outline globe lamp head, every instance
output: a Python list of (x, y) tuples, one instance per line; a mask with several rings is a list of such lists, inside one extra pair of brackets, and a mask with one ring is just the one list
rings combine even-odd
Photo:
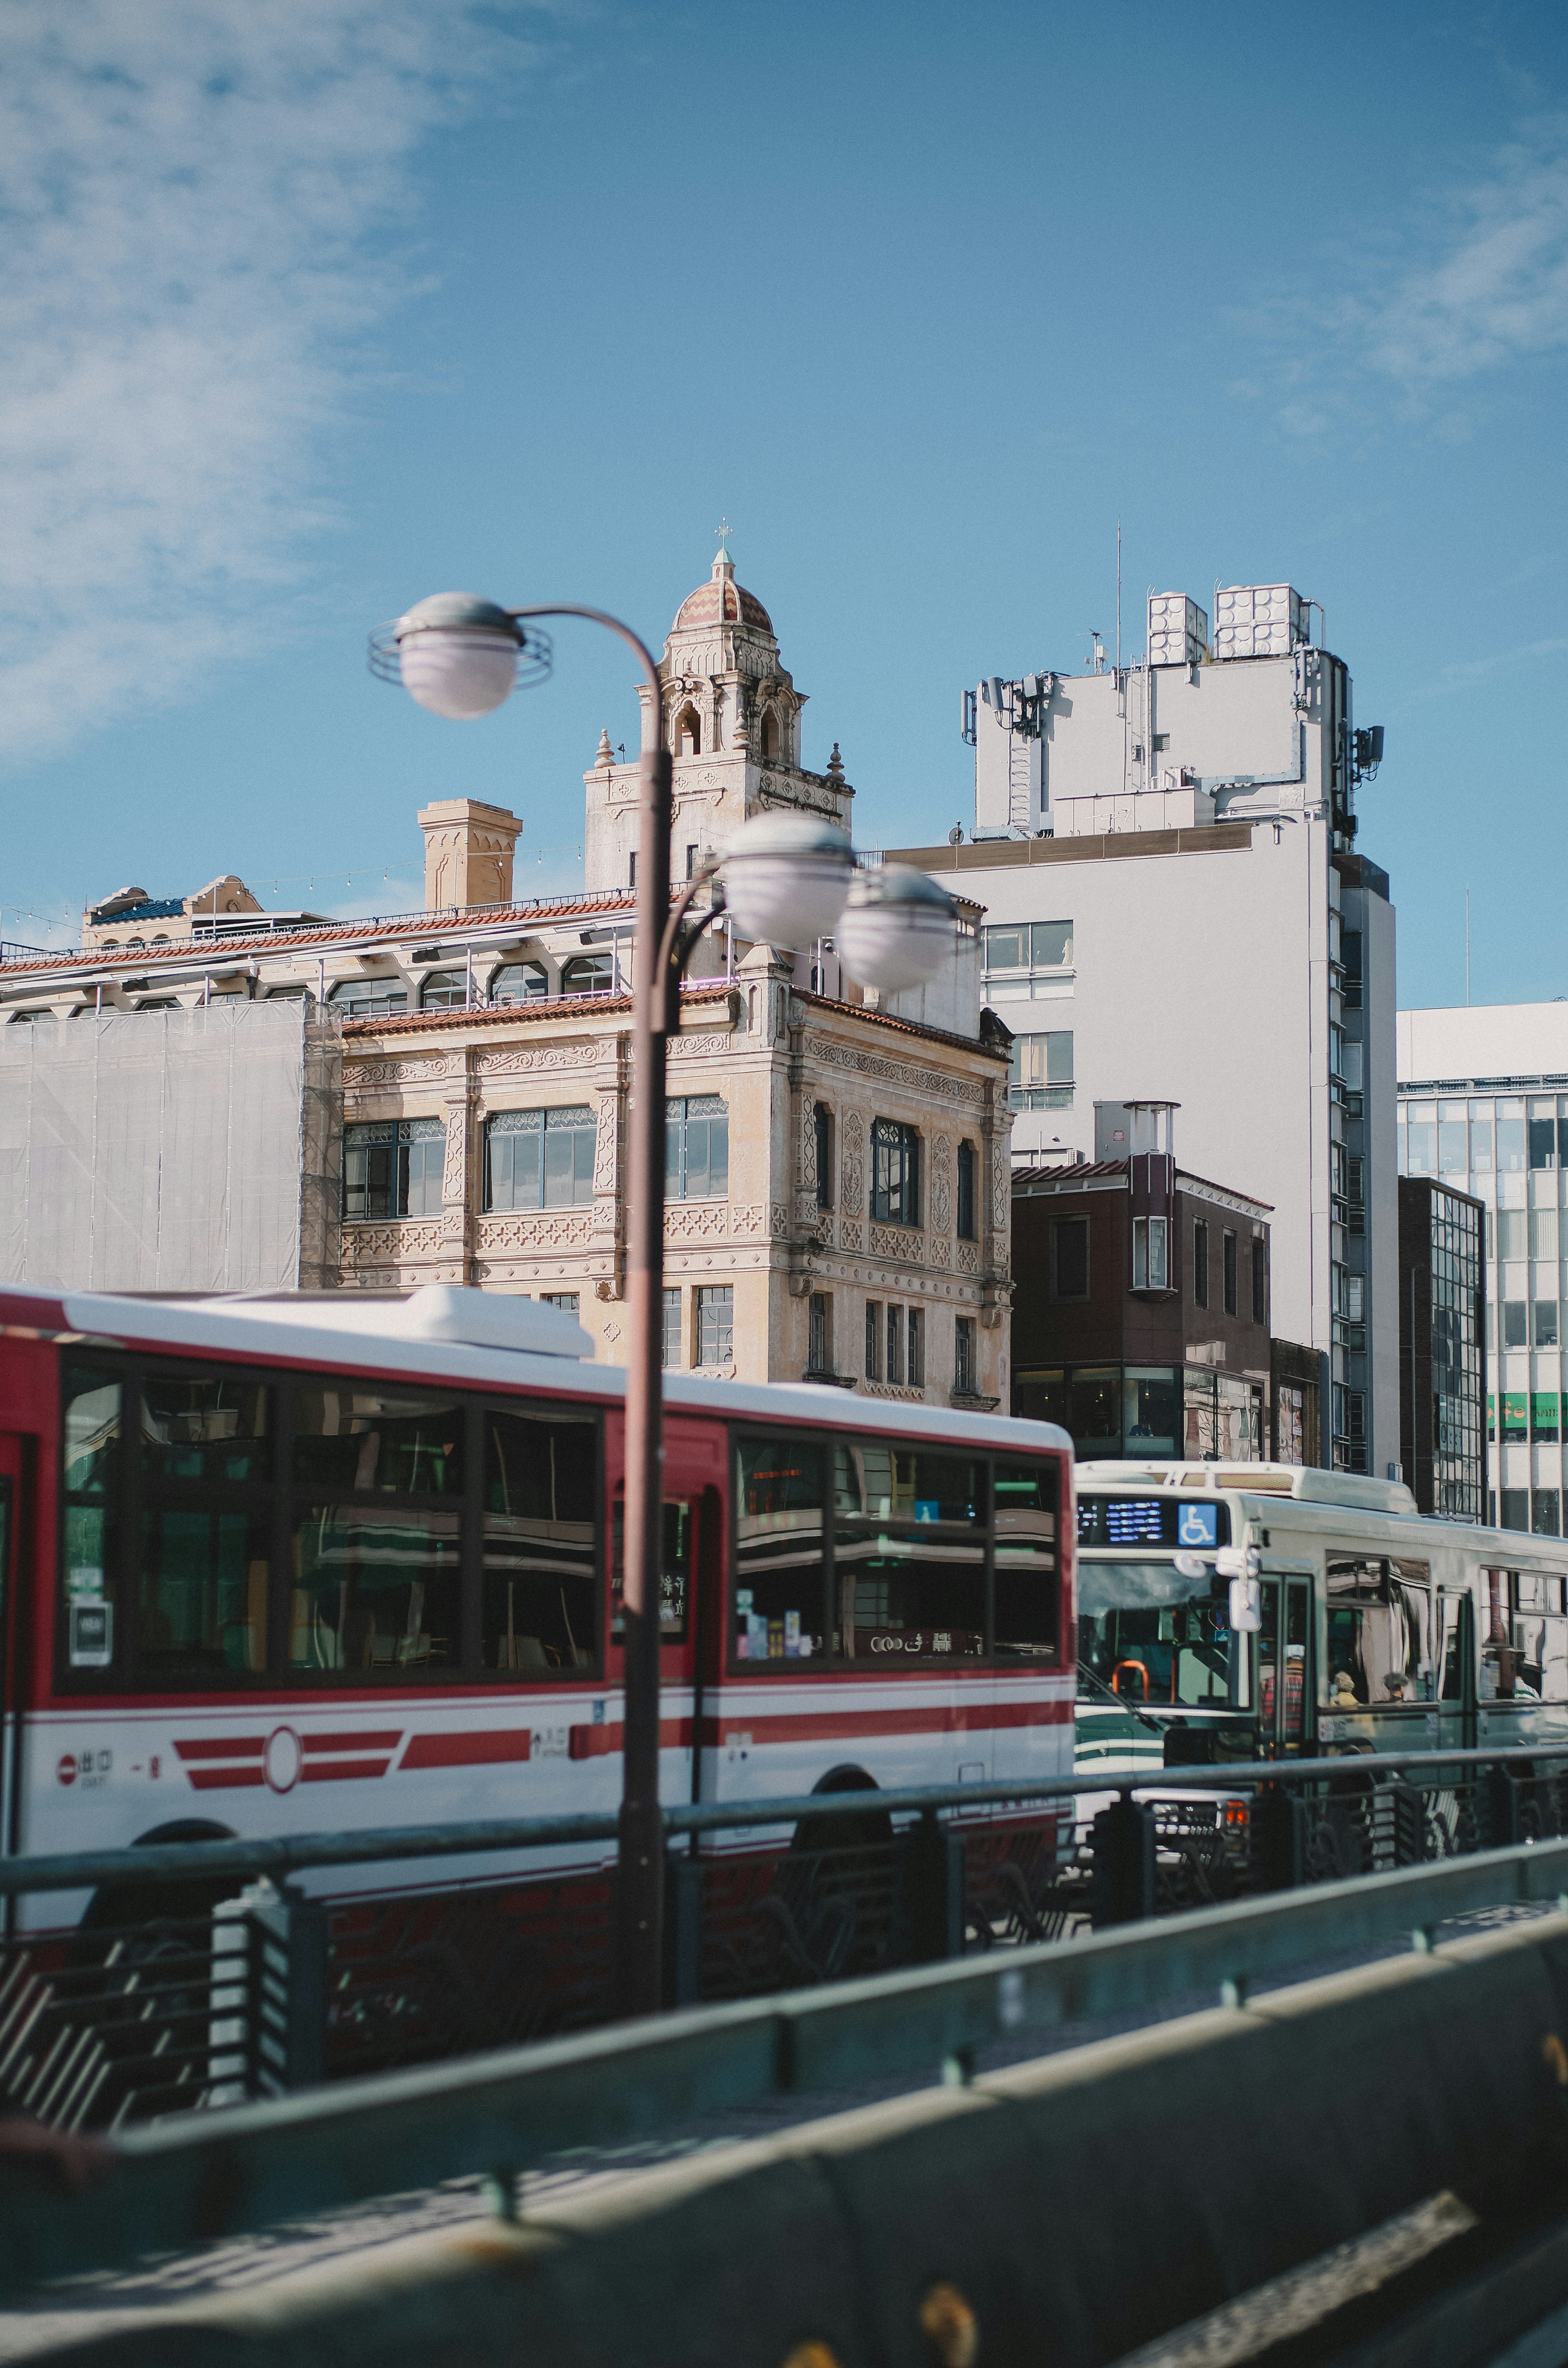
[(904, 865), (885, 864), (858, 871), (835, 934), (836, 948), (845, 967), (861, 985), (891, 994), (925, 985), (938, 973), (952, 951), (955, 939), (956, 907), (951, 897), (924, 872)]
[(393, 631), (403, 683), (417, 702), (430, 712), (452, 720), (469, 720), (490, 712), (501, 705), (516, 685), (520, 643), (517, 624), (495, 604), (466, 593), (445, 593), (424, 599), (398, 620)]
[(725, 902), (739, 932), (747, 939), (797, 951), (835, 931), (854, 876), (853, 848), (846, 833), (818, 817), (773, 810), (756, 815), (742, 825), (730, 840), (722, 860)]

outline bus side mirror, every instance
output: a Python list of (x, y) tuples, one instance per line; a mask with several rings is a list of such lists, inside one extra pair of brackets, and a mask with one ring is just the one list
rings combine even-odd
[(1255, 1633), (1260, 1630), (1262, 1622), (1262, 1598), (1261, 1582), (1257, 1578), (1239, 1577), (1232, 1580), (1229, 1594), (1229, 1619), (1232, 1629), (1243, 1633)]

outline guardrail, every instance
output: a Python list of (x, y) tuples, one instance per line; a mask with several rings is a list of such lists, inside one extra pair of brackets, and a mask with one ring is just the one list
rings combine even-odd
[[(463, 2062), (420, 2067), (128, 2131), (109, 2141), (113, 2166), (104, 2184), (74, 2202), (42, 2192), (0, 2158), (0, 2291), (12, 2295), (39, 2281), (126, 2265), (150, 2251), (176, 2252), (358, 2202), (483, 2174), (501, 2218), (514, 2214), (519, 2174), (565, 2149), (613, 2146), (665, 2135), (699, 2115), (903, 2076), (968, 2088), (983, 2050), (1077, 2021), (1210, 1997), (1241, 2008), (1258, 1983), (1324, 1956), (1346, 1957), (1407, 1938), (1429, 1960), (1437, 1928), (1458, 1915), (1527, 1902), (1568, 1905), (1568, 1840), (1514, 1848), (1376, 1878), (1340, 1882), (1104, 1933), (774, 1998), (680, 2013)], [(1186, 2128), (1183, 2177), (1225, 2156), (1214, 2116), (1231, 2135), (1256, 2121), (1283, 2161), (1291, 2152), (1275, 2120), (1278, 2087), (1255, 2096), (1223, 2082), (1193, 2094), (1202, 2116)], [(1318, 2065), (1291, 2109), (1328, 2126), (1354, 2157), (1403, 2118), (1394, 2107), (1346, 2122), (1337, 2103), (1346, 2074)], [(1499, 2041), (1498, 2023), (1483, 2018), (1469, 2036), (1483, 2050)], [(1390, 2100), (1386, 2067), (1351, 2093)], [(1386, 2044), (1407, 2053), (1408, 2017), (1396, 2014)], [(1554, 1927), (1554, 1966), (1568, 1949), (1568, 1926)], [(1122, 2166), (1145, 2155), (1142, 2138), (1121, 2148)], [(1146, 2112), (1160, 2100), (1152, 2081), (1141, 2089)], [(1098, 2194), (1095, 2210), (1113, 2224), (1108, 2197)], [(1444, 2181), (1435, 2159), (1423, 2195)], [(1561, 2040), (1546, 2068), (1568, 2064)], [(1403, 2117), (1419, 2137), (1420, 2115)]]
[[(0, 1861), (0, 1896), (93, 1891), (88, 1918), (76, 1931), (15, 1937), (0, 1950), (0, 2088), (43, 2117), (70, 2127), (111, 2127), (166, 2113), (588, 2028), (611, 2019), (613, 1871), (581, 1862), (616, 1837), (613, 1817), (510, 1819)], [(1066, 1934), (1568, 1834), (1568, 1752), (1517, 1749), (1237, 1764), (1082, 1777), (672, 1806), (665, 1811), (669, 1910), (666, 1998), (675, 2007), (767, 1994), (1050, 1940)], [(439, 1882), (321, 1902), (291, 1880), (314, 1870), (429, 1862)], [(750, 1830), (756, 1849), (702, 1847)], [(1080, 1819), (1084, 1800), (1109, 1804)]]

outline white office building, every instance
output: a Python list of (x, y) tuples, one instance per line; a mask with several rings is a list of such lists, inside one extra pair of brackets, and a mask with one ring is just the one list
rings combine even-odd
[(1437, 1178), (1478, 1197), (1486, 1206), (1487, 1520), (1504, 1527), (1559, 1536), (1562, 1528), (1565, 1284), (1564, 1179), (1568, 1151), (1568, 1000), (1539, 1004), (1421, 1009), (1400, 1012), (1397, 1026), (1400, 1173)]
[[(1073, 676), (1044, 672), (988, 679), (964, 697), (963, 732), (975, 749), (975, 828), (971, 843), (897, 851), (983, 905), (984, 998), (1013, 1032), (1014, 1160), (1032, 1165), (1117, 1155), (1096, 1144), (1095, 1105), (1146, 1099), (1177, 1102), (1182, 1166), (1273, 1205), (1272, 1331), (1323, 1356), (1325, 1461), (1386, 1476), (1399, 1463), (1393, 916), (1386, 873), (1356, 851), (1356, 791), (1381, 760), (1382, 733), (1355, 730), (1347, 666), (1308, 637), (1312, 604), (1281, 586), (1227, 587), (1217, 596), (1215, 625), (1186, 594), (1150, 600), (1149, 658)], [(1180, 1290), (1184, 1244), (1167, 1286)]]

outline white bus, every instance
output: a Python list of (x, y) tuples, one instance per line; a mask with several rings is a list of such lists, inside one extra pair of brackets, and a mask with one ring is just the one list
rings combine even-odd
[[(1568, 1745), (1568, 1543), (1421, 1517), (1406, 1486), (1336, 1472), (1275, 1464), (1087, 1462), (1078, 1465), (1078, 1686), (1075, 1766), (1086, 1773), (1354, 1752)], [(1231, 1630), (1228, 1583), (1216, 1575), (1216, 1558), (1225, 1546), (1256, 1547), (1262, 1565), (1262, 1627), (1254, 1634)]]

